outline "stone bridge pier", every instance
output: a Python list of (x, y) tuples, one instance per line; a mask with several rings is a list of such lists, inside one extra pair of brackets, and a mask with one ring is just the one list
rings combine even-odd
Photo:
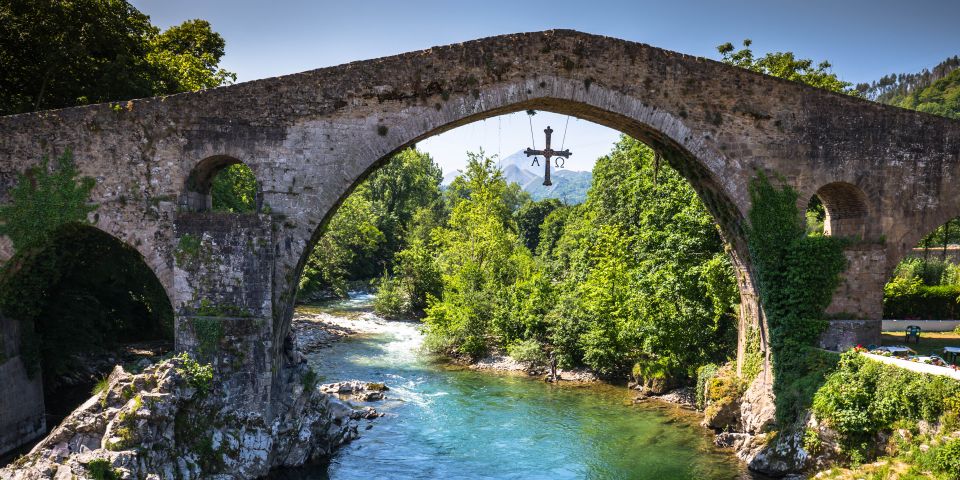
[[(298, 281), (309, 254), (338, 205), (364, 179), (397, 152), (434, 135), (479, 120), (530, 109), (566, 114), (616, 129), (651, 146), (688, 179), (717, 222), (729, 246), (741, 293), (741, 341), (747, 328), (759, 329), (762, 349), (769, 353), (762, 305), (757, 296), (746, 238), (751, 182), (760, 171), (797, 190), (801, 212), (816, 194), (827, 209), (826, 234), (851, 238), (845, 253), (850, 264), (827, 312), (835, 319), (821, 343), (828, 347), (877, 342), (882, 308), (882, 287), (897, 262), (922, 236), (960, 213), (960, 122), (879, 104), (628, 41), (570, 31), (551, 31), (500, 36), (192, 93), (0, 117), (0, 202), (6, 202), (18, 174), (40, 163), (41, 158), (71, 150), (80, 173), (97, 179), (91, 200), (99, 206), (89, 218), (92, 225), (137, 250), (165, 288), (176, 313), (176, 347), (213, 363), (230, 401), (273, 416), (277, 383), (296, 361), (288, 341)], [(26, 437), (36, 430), (42, 400), (23, 411), (14, 407), (17, 400), (38, 390), (22, 373), (12, 321), (0, 323), (5, 350), (0, 358), (0, 439)], [(249, 166), (257, 177), (259, 213), (244, 216), (211, 212), (211, 180), (220, 170), (236, 162)], [(0, 251), (6, 259), (13, 253), (0, 238)], [(0, 440), (0, 452), (11, 446)]]

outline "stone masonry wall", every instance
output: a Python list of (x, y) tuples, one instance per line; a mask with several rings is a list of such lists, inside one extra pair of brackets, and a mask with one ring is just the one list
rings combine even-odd
[(176, 342), (178, 349), (192, 352), (197, 357), (213, 363), (219, 382), (225, 386), (223, 391), (238, 398), (229, 399), (234, 405), (264, 410), (270, 402), (272, 359), (272, 303), (273, 245), (271, 217), (265, 215), (213, 213), (184, 213), (177, 217), (174, 278), (176, 291)]
[(44, 434), (46, 430), (44, 411), (44, 400), (40, 371), (36, 372), (33, 378), (29, 378), (25, 367), (19, 355), (20, 336), (18, 323), (0, 314), (0, 455)]
[(835, 318), (821, 337), (820, 346), (830, 350), (843, 350), (859, 344), (866, 346), (872, 344), (880, 345), (880, 338), (883, 303), (883, 287), (888, 277), (888, 263), (884, 246), (876, 242), (852, 245), (843, 251), (847, 261), (847, 268), (842, 274), (842, 280), (825, 313), (830, 317)]
[(842, 279), (830, 305), (826, 308), (826, 313), (831, 316), (846, 314), (851, 318), (878, 320), (882, 318), (883, 287), (888, 278), (887, 257), (883, 245), (875, 244), (863, 244), (849, 247), (843, 251), (847, 261), (847, 268), (842, 274)]

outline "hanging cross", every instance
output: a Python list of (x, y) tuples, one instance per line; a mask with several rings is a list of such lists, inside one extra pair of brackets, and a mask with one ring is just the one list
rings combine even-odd
[[(545, 159), (545, 172), (543, 185), (548, 186), (552, 185), (550, 174), (550, 159), (553, 157), (569, 158), (572, 154), (569, 150), (557, 151), (551, 149), (551, 136), (553, 131), (549, 126), (544, 130), (546, 137), (546, 142), (544, 150), (536, 150), (529, 148), (523, 152), (528, 156), (542, 155)], [(558, 163), (557, 167), (559, 168), (560, 164)], [(536, 159), (534, 159), (534, 163), (536, 163)]]

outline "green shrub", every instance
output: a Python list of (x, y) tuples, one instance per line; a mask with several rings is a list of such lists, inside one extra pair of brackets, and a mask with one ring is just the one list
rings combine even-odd
[(893, 272), (896, 279), (919, 280), (924, 284), (930, 286), (934, 286), (953, 283), (949, 281), (955, 277), (955, 268), (951, 268), (952, 264), (935, 258), (908, 258), (899, 263)]
[(902, 319), (956, 319), (960, 313), (960, 285), (925, 286), (916, 279), (904, 279), (898, 278), (885, 285), (883, 307), (884, 318)]
[(209, 364), (203, 365), (192, 358), (184, 351), (173, 358), (179, 361), (180, 366), (176, 368), (177, 373), (183, 376), (191, 387), (195, 388), (200, 396), (204, 396), (211, 390), (213, 382), (213, 367)]
[(743, 379), (738, 377), (733, 364), (728, 364), (717, 370), (714, 376), (705, 380), (704, 401), (705, 406), (704, 411), (705, 417), (710, 418), (715, 417), (717, 413), (732, 403), (737, 402), (746, 389), (748, 385)]
[(932, 452), (933, 464), (933, 468), (949, 474), (950, 478), (956, 480), (960, 479), (960, 438), (955, 438), (938, 447)]
[(533, 365), (544, 365), (547, 361), (547, 357), (543, 345), (538, 341), (534, 339), (527, 339), (510, 344), (507, 348), (508, 355), (519, 362), (529, 363)]
[(960, 394), (960, 382), (944, 376), (921, 374), (871, 360), (856, 352), (843, 353), (837, 370), (827, 376), (826, 381), (814, 396), (813, 411), (819, 418), (838, 432), (840, 445), (851, 459), (866, 459), (871, 441), (880, 431), (890, 431), (899, 422), (924, 420), (932, 423), (952, 414), (958, 402), (953, 400)]
[(377, 293), (374, 302), (374, 309), (376, 313), (387, 318), (398, 318), (409, 312), (409, 303), (406, 298), (400, 284), (400, 280), (394, 277), (384, 275), (377, 285)]
[(112, 463), (105, 459), (98, 459), (88, 462), (85, 467), (89, 473), (91, 478), (95, 480), (119, 480), (121, 477), (118, 471), (113, 467)]
[(695, 394), (697, 409), (702, 410), (704, 409), (706, 402), (706, 390), (708, 382), (717, 375), (718, 370), (718, 366), (712, 363), (698, 367), (697, 374), (697, 380)]
[(636, 362), (633, 367), (631, 372), (634, 378), (639, 382), (643, 383), (650, 380), (659, 380), (671, 378), (677, 376), (676, 372), (671, 370), (669, 362), (665, 359), (661, 357), (655, 358), (644, 358)]

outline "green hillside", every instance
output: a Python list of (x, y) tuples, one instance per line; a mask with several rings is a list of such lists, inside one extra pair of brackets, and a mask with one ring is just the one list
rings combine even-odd
[(870, 84), (859, 84), (856, 89), (866, 97), (879, 102), (957, 119), (960, 119), (960, 57), (955, 56), (945, 60), (932, 69), (912, 74), (890, 74)]

